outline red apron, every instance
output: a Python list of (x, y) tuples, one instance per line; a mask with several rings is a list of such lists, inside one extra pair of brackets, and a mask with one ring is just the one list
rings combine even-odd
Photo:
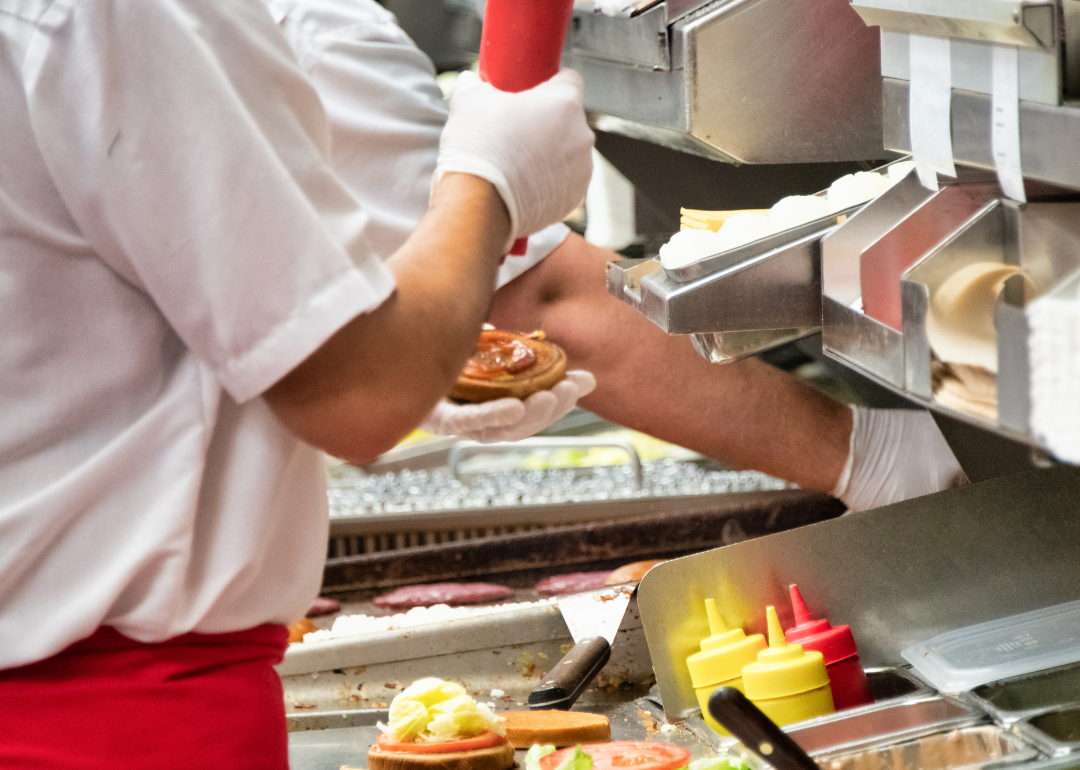
[(279, 770), (288, 769), (286, 728), (282, 687), (272, 666), (280, 661), (287, 644), (287, 628), (277, 625), (265, 625), (250, 630), (220, 635), (190, 633), (156, 645), (139, 643), (103, 626), (92, 636), (41, 662), (0, 672), (0, 768), (67, 770), (192, 770), (205, 768)]

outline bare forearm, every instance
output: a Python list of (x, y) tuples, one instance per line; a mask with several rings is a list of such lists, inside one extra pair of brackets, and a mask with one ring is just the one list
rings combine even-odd
[(337, 456), (360, 462), (371, 460), (416, 426), (448, 390), (473, 348), (489, 306), (501, 249), (509, 233), (509, 220), (498, 193), (487, 182), (465, 174), (448, 174), (441, 183), (431, 209), (407, 243), (387, 262), (397, 282), (396, 293), (376, 309), (351, 321), (265, 395), (281, 420), (302, 439)]
[(735, 466), (763, 471), (818, 491), (831, 492), (846, 460), (851, 423), (849, 410), (793, 377), (754, 359), (721, 366), (707, 363), (693, 349), (687, 337), (668, 336), (634, 310), (607, 294), (603, 267), (614, 255), (572, 236), (539, 265), (497, 293), (490, 320), (500, 327), (525, 329), (539, 326), (566, 350), (572, 366), (589, 370), (597, 377), (597, 389), (581, 403), (609, 420), (682, 445)]

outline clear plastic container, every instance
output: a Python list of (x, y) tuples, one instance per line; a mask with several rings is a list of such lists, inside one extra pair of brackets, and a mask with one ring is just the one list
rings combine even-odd
[(991, 682), (1080, 661), (1080, 601), (1074, 601), (975, 625), (948, 632), (902, 650), (901, 654), (923, 678), (939, 690), (945, 692), (960, 692)]

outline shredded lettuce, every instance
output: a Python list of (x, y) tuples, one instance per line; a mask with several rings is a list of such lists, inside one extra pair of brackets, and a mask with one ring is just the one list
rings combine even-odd
[[(593, 766), (593, 758), (584, 751), (579, 744), (554, 770), (591, 770)], [(535, 744), (527, 751), (525, 759), (525, 770), (540, 770), (540, 759), (556, 751), (556, 747), (552, 745)]]
[(417, 736), (427, 725), (431, 719), (425, 706), (418, 701), (403, 699), (398, 696), (392, 702), (389, 709), (389, 719), (391, 729), (395, 738), (401, 741), (414, 741)]
[(556, 747), (553, 745), (533, 744), (526, 754), (524, 762), (525, 770), (540, 770), (539, 762), (541, 758), (556, 751)]
[(394, 698), (389, 707), (389, 725), (379, 725), (383, 732), (398, 742), (441, 742), (473, 737), (489, 730), (500, 735), (505, 735), (505, 729), (498, 718), (484, 705), (475, 702), (461, 685), (434, 678), (428, 678), (416, 681)]
[(743, 770), (749, 770), (745, 757), (736, 761), (728, 757), (710, 757), (696, 760), (689, 763), (685, 770)]
[(464, 687), (456, 683), (449, 682), (433, 677), (417, 680), (396, 697), (419, 702), (426, 707), (430, 707), (438, 703), (467, 694)]
[(572, 753), (568, 755), (566, 759), (557, 766), (556, 770), (592, 770), (593, 764), (593, 758), (583, 750), (579, 744)]

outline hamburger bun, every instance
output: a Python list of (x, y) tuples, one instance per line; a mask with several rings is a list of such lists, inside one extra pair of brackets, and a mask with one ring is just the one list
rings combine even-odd
[(519, 749), (527, 749), (534, 744), (552, 744), (560, 748), (585, 743), (607, 742), (611, 739), (609, 719), (602, 715), (582, 712), (551, 710), (511, 711), (501, 713), (507, 739), (512, 746)]
[(465, 751), (442, 753), (417, 753), (385, 751), (377, 746), (372, 746), (368, 752), (368, 770), (507, 770), (515, 764), (515, 747), (508, 742), (492, 747)]
[(656, 560), (640, 561), (621, 566), (609, 574), (604, 585), (612, 585), (629, 582), (640, 581), (649, 570), (667, 560)]
[(294, 623), (289, 626), (289, 643), (298, 643), (303, 642), (304, 635), (318, 630), (313, 621), (306, 617), (301, 620)]
[[(523, 399), (542, 390), (549, 390), (566, 377), (567, 359), (563, 350), (556, 345), (545, 341), (543, 331), (525, 335), (498, 330), (486, 330), (481, 333), (477, 351), (467, 364), (450, 394), (450, 399), (476, 403), (508, 397)], [(495, 349), (515, 352), (522, 360), (514, 361), (512, 355), (500, 356), (492, 353)]]

